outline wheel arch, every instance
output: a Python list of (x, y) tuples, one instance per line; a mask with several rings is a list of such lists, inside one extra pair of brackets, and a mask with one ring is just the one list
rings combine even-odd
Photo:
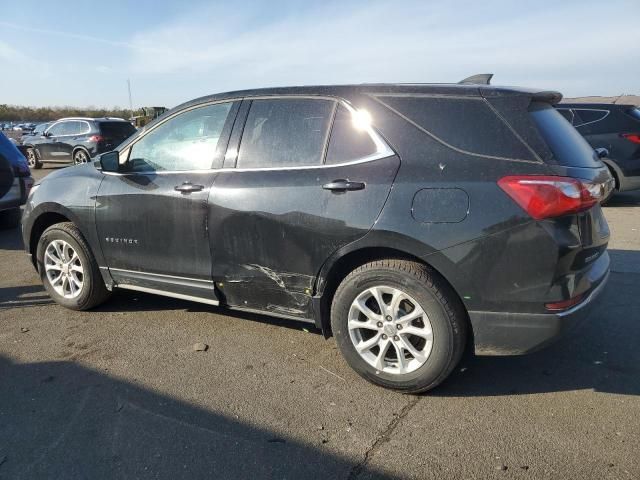
[(87, 148), (85, 146), (79, 145), (77, 145), (73, 147), (72, 152), (72, 160), (73, 162), (73, 157), (76, 153), (77, 151), (82, 150), (87, 154), (89, 161), (91, 160), (91, 155)]
[(331, 302), (338, 286), (347, 275), (356, 268), (372, 261), (388, 258), (407, 260), (422, 264), (447, 284), (464, 310), (469, 330), (469, 338), (472, 345), (473, 339), (472, 327), (468, 317), (467, 308), (458, 290), (454, 284), (442, 270), (433, 263), (427, 258), (412, 248), (405, 248), (410, 244), (404, 243), (404, 248), (395, 246), (403, 243), (390, 244), (386, 242), (384, 244), (372, 245), (353, 245), (334, 255), (326, 262), (316, 280), (316, 286), (313, 306), (316, 326), (320, 328), (325, 338), (331, 337), (330, 316)]
[(607, 158), (603, 158), (602, 161), (607, 166), (614, 178), (615, 182), (615, 186), (616, 190), (620, 191), (624, 191), (624, 174), (618, 165), (612, 160)]

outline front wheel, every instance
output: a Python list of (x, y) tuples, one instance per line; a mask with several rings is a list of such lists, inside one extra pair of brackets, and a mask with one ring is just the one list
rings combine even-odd
[(34, 148), (28, 148), (26, 151), (26, 155), (28, 166), (32, 169), (38, 169), (42, 168), (42, 162), (38, 159), (37, 154)]
[(424, 265), (406, 260), (388, 259), (368, 263), (351, 272), (338, 287), (332, 303), (331, 316), (332, 330), (342, 354), (351, 367), (361, 376), (375, 384), (409, 393), (417, 393), (432, 389), (443, 381), (458, 363), (464, 351), (467, 329), (466, 316), (460, 301), (447, 283)]
[(45, 230), (39, 240), (36, 254), (39, 274), (47, 292), (59, 304), (73, 310), (86, 310), (94, 307), (105, 301), (110, 293), (106, 288), (95, 259), (88, 245), (74, 223), (66, 222), (53, 225)]

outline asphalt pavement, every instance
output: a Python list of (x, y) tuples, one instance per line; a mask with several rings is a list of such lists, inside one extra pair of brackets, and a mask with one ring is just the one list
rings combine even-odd
[[(288, 478), (357, 479), (400, 478), (423, 479), (499, 478), (640, 479), (640, 192), (620, 195), (604, 210), (612, 231), (610, 251), (613, 261), (610, 282), (592, 316), (582, 327), (546, 350), (527, 356), (496, 358), (467, 356), (444, 385), (422, 396), (403, 395), (373, 386), (356, 375), (341, 358), (333, 339), (327, 340), (307, 325), (134, 292), (121, 292), (92, 312), (71, 312), (51, 302), (22, 250), (19, 229), (0, 230), (0, 479), (73, 478)], [(207, 351), (194, 351), (197, 342), (208, 345)], [(35, 173), (39, 178), (52, 171), (46, 168)]]

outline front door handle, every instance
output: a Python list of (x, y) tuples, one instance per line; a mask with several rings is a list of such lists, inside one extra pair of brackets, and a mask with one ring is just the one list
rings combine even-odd
[(174, 187), (174, 190), (178, 191), (184, 194), (200, 191), (204, 189), (204, 185), (197, 185), (187, 181), (180, 185)]
[(348, 191), (361, 190), (365, 188), (365, 183), (361, 182), (350, 181), (346, 179), (338, 179), (326, 184), (322, 186), (323, 189), (341, 192)]

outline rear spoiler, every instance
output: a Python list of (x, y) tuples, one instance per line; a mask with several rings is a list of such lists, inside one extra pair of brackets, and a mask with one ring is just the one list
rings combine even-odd
[(541, 92), (536, 92), (532, 94), (532, 101), (544, 102), (549, 104), (554, 105), (558, 103), (562, 100), (563, 96), (560, 92), (554, 91), (539, 91)]

